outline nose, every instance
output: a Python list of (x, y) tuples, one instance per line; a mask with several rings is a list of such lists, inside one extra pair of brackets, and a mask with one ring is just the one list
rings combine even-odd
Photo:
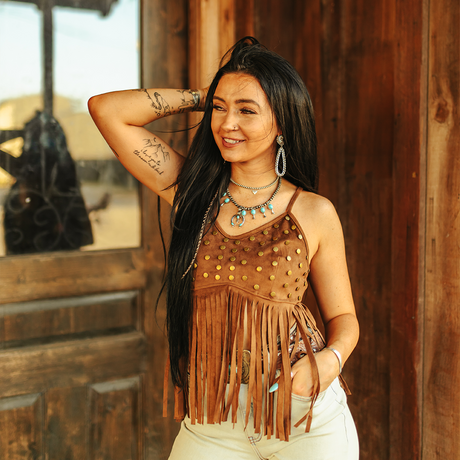
[(236, 131), (238, 128), (238, 121), (236, 115), (230, 111), (228, 111), (225, 115), (224, 119), (222, 121), (221, 127), (225, 132)]

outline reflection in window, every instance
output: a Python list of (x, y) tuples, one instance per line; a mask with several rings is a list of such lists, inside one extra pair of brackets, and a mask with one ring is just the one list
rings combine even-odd
[[(93, 124), (86, 109), (86, 102), (93, 94), (139, 86), (138, 0), (24, 0), (20, 1), (0, 1), (0, 60), (3, 70), (0, 77), (0, 255), (77, 249), (92, 250), (140, 246), (140, 216), (137, 183), (117, 161)], [(37, 3), (44, 6), (42, 11), (37, 7)]]

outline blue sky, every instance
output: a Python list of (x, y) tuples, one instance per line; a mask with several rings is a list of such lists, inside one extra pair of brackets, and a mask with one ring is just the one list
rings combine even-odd
[[(104, 18), (99, 12), (58, 7), (54, 7), (54, 93), (76, 100), (82, 108), (86, 106), (87, 99), (92, 95), (113, 90), (139, 87), (139, 51), (138, 0), (119, 0), (112, 7), (110, 15)], [(0, 0), (0, 103), (4, 100), (20, 96), (41, 93), (42, 82), (41, 57), (41, 13), (35, 5), (16, 2), (9, 0)]]

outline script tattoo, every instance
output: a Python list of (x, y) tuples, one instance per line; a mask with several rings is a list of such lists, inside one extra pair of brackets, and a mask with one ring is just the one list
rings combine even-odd
[(186, 92), (191, 98), (192, 96), (190, 90), (177, 90), (181, 95), (181, 103), (178, 107), (179, 111), (178, 113), (184, 113), (186, 109), (190, 109), (189, 108), (194, 106), (194, 102), (193, 98), (188, 100), (186, 100), (186, 95), (185, 97)]
[(164, 173), (164, 168), (163, 170), (162, 164), (170, 159), (170, 155), (168, 151), (161, 144), (157, 142), (156, 138), (151, 139), (144, 139), (144, 144), (142, 148), (133, 152), (137, 157), (143, 161), (150, 167), (160, 175)]
[(163, 98), (159, 92), (154, 92), (153, 97), (150, 95), (147, 89), (138, 90), (146, 93), (152, 107), (155, 111), (158, 116), (166, 116), (171, 115), (171, 109), (167, 101)]

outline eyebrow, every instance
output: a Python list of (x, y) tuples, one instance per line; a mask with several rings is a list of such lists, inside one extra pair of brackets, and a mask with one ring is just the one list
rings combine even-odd
[[(235, 101), (236, 104), (245, 103), (251, 103), (256, 105), (259, 107), (260, 107), (259, 103), (254, 100), (250, 99), (239, 99)], [(218, 96), (214, 95), (213, 98), (219, 100), (223, 102), (227, 102), (224, 99)]]

